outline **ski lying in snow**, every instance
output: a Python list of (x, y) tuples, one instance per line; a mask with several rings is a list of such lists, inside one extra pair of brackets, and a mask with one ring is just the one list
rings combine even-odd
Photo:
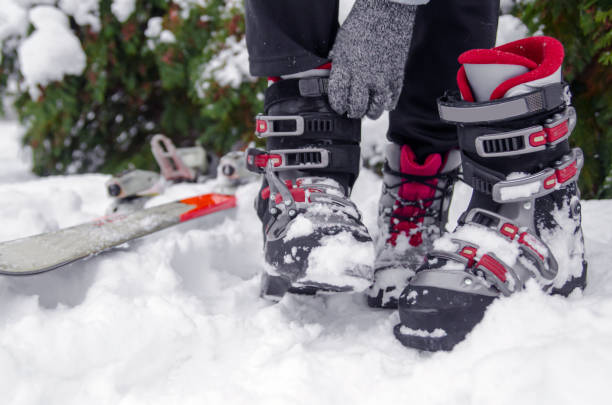
[(45, 272), (93, 255), (132, 240), (189, 220), (236, 207), (236, 196), (212, 193), (202, 195), (132, 212), (127, 214), (114, 214), (90, 222), (60, 230), (0, 243), (0, 275), (27, 275)]

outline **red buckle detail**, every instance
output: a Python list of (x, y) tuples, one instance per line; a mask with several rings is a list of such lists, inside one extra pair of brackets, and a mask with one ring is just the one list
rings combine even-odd
[(506, 282), (507, 278), (506, 277), (507, 271), (504, 266), (492, 257), (486, 254), (478, 261), (477, 267), (480, 266), (484, 267), (490, 271), (503, 282)]
[(282, 156), (277, 154), (273, 155), (262, 154), (255, 157), (255, 166), (265, 168), (267, 165), (269, 160), (271, 159), (276, 160), (273, 164), (274, 167), (279, 167), (282, 163)]
[(538, 251), (536, 247), (533, 245), (537, 245), (540, 243), (535, 239), (527, 232), (523, 232), (520, 236), (518, 243), (523, 245), (527, 247), (535, 253), (543, 260), (544, 260), (544, 255)]
[(535, 147), (541, 146), (546, 144), (547, 143), (547, 139), (546, 132), (542, 131), (538, 131), (538, 132), (533, 133), (529, 136), (529, 140), (530, 146)]
[(467, 246), (466, 246), (458, 253), (462, 256), (468, 259), (468, 267), (472, 267), (474, 263), (476, 254), (477, 254), (477, 250), (475, 247)]
[(568, 122), (567, 120), (553, 127), (543, 129), (546, 133), (547, 137), (547, 141), (550, 143), (555, 141), (563, 137), (569, 132)]
[(518, 227), (514, 225), (509, 223), (504, 223), (500, 229), (500, 233), (505, 236), (509, 238), (510, 240), (514, 240), (514, 239), (517, 234), (519, 230), (519, 228)]
[[(264, 200), (269, 198), (270, 196), (270, 190), (269, 186), (262, 189), (262, 190), (260, 194), (261, 198), (264, 199)], [(292, 180), (288, 179), (290, 180), (285, 180), (285, 182), (286, 186), (290, 189), (293, 187)]]
[(577, 166), (577, 162), (575, 161), (569, 165), (565, 168), (556, 170), (556, 177), (559, 182), (560, 183), (564, 183), (576, 175), (577, 171), (578, 171)]
[(265, 120), (261, 120), (260, 119), (256, 120), (256, 132), (260, 133), (264, 133), (266, 132), (268, 128), (267, 123)]
[(295, 202), (305, 202), (305, 189), (301, 188), (294, 188), (290, 190), (290, 191)]
[[(305, 202), (305, 189), (301, 188), (292, 188), (288, 190), (291, 193), (292, 197), (295, 202)], [(277, 193), (275, 196), (275, 202), (276, 204), (280, 204), (283, 202), (283, 198), (281, 194)], [(269, 196), (269, 192), (268, 190), (268, 194)]]
[(556, 173), (555, 173), (544, 180), (543, 185), (544, 188), (546, 189), (550, 189), (556, 186), (557, 182), (557, 177)]

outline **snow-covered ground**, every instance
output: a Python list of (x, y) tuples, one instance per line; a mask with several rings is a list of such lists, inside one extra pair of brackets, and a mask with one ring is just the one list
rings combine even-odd
[[(612, 201), (584, 201), (583, 210), (589, 273), (587, 290), (568, 299), (546, 296), (534, 287), (493, 304), (482, 323), (450, 353), (425, 354), (405, 348), (393, 337), (392, 328), (399, 320), (395, 311), (369, 309), (362, 294), (315, 297), (287, 296), (276, 305), (259, 298), (259, 274), (263, 266), (260, 225), (251, 205), (258, 188), (254, 183), (238, 189), (239, 208), (221, 224), (209, 229), (197, 221), (156, 234), (118, 249), (46, 274), (18, 278), (0, 277), (0, 404), (80, 404), (395, 404), (610, 404), (609, 382), (612, 378), (612, 272), (607, 268), (612, 261)], [(110, 202), (103, 186), (108, 176), (94, 175), (38, 178), (29, 173), (30, 157), (18, 142), (23, 130), (12, 121), (0, 121), (0, 242), (73, 225), (101, 216)], [(376, 209), (381, 180), (370, 171), (363, 171), (353, 194), (369, 228), (376, 233)], [(377, 122), (365, 121), (363, 149), (367, 158), (380, 156), (385, 119)], [(150, 203), (158, 203), (211, 191), (211, 184), (176, 186)], [(63, 11), (84, 22), (94, 17), (91, 8), (97, 1), (59, 1)], [(502, 16), (498, 37), (499, 43), (525, 36), (525, 30), (513, 16)], [(113, 0), (114, 12), (129, 16), (132, 0)], [(27, 18), (8, 6), (0, 9), (0, 15), (18, 16), (8, 22)], [(51, 4), (54, 0), (22, 0), (20, 4)], [(352, 1), (342, 0), (341, 17), (346, 17)]]
[[(585, 201), (584, 224), (590, 269), (587, 292), (567, 299), (547, 296), (533, 288), (495, 303), (473, 333), (451, 353), (424, 354), (404, 347), (391, 335), (398, 318), (394, 311), (369, 309), (362, 294), (315, 297), (286, 296), (278, 305), (258, 298), (259, 273), (262, 267), (260, 226), (251, 207), (257, 184), (239, 188), (237, 213), (212, 229), (192, 225), (165, 231), (120, 249), (46, 274), (16, 278), (0, 277), (0, 395), (2, 404), (386, 404), (394, 403), (433, 404), (609, 404), (609, 382), (612, 378), (612, 274), (608, 267), (612, 260), (612, 201)], [(0, 121), (0, 240), (7, 240), (72, 225), (100, 216), (110, 202), (105, 194), (103, 174), (40, 178), (28, 174), (28, 152), (19, 152), (18, 139), (22, 131), (17, 124)], [(367, 170), (361, 176), (354, 194), (369, 227), (374, 230), (380, 179)], [(179, 185), (155, 202), (207, 192), (211, 185)]]

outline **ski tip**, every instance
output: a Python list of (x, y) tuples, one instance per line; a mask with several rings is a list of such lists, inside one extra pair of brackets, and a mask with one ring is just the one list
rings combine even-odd
[(215, 212), (236, 207), (237, 202), (235, 195), (230, 195), (214, 193), (206, 194), (181, 200), (180, 202), (187, 205), (191, 205), (196, 207), (181, 215), (180, 221), (183, 222), (202, 216), (214, 213)]

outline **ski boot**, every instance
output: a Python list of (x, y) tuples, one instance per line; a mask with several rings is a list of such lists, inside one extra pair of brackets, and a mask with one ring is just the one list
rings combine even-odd
[(547, 37), (532, 37), (488, 50), (472, 50), (461, 55), (459, 61), (462, 65), (458, 75), (460, 94), (448, 94), (438, 101), (441, 119), (457, 124), (464, 181), (473, 187), (473, 194), (467, 210), (460, 219), (457, 229), (434, 242), (434, 247), (400, 296), (399, 305), (400, 324), (394, 328), (395, 336), (406, 346), (429, 351), (450, 350), (468, 334), (483, 317), (488, 306), (496, 299), (521, 290), (533, 278), (546, 292), (567, 295), (577, 288), (582, 289), (586, 286), (586, 266), (582, 231), (580, 198), (577, 182), (584, 156), (579, 148), (570, 148), (568, 139), (576, 123), (576, 113), (571, 105), (568, 86), (561, 81), (561, 67), (564, 53), (562, 45), (557, 40)]
[(328, 79), (319, 77), (297, 79), (287, 79), (276, 82), (267, 89), (265, 97), (265, 115), (257, 116), (256, 135), (267, 142), (266, 151), (251, 148), (247, 152), (247, 166), (250, 170), (264, 174), (264, 181), (255, 206), (263, 225), (265, 259), (267, 264), (262, 279), (261, 296), (278, 301), (286, 292), (312, 294), (321, 291), (336, 292), (365, 290), (371, 283), (374, 254), (373, 243), (355, 205), (348, 199), (360, 166), (360, 120), (347, 118), (334, 112), (329, 105), (326, 92)]
[(386, 150), (386, 160), (383, 170), (383, 188), (379, 206), (378, 224), (379, 234), (376, 243), (376, 252), (374, 283), (368, 292), (368, 304), (373, 307), (397, 308), (397, 299), (410, 278), (422, 263), (426, 253), (431, 250), (434, 240), (441, 236), (441, 231), (446, 223), (453, 185), (458, 176), (458, 170), (460, 162), (459, 152), (455, 150), (445, 154), (429, 154), (421, 165), (409, 145), (389, 144)]

